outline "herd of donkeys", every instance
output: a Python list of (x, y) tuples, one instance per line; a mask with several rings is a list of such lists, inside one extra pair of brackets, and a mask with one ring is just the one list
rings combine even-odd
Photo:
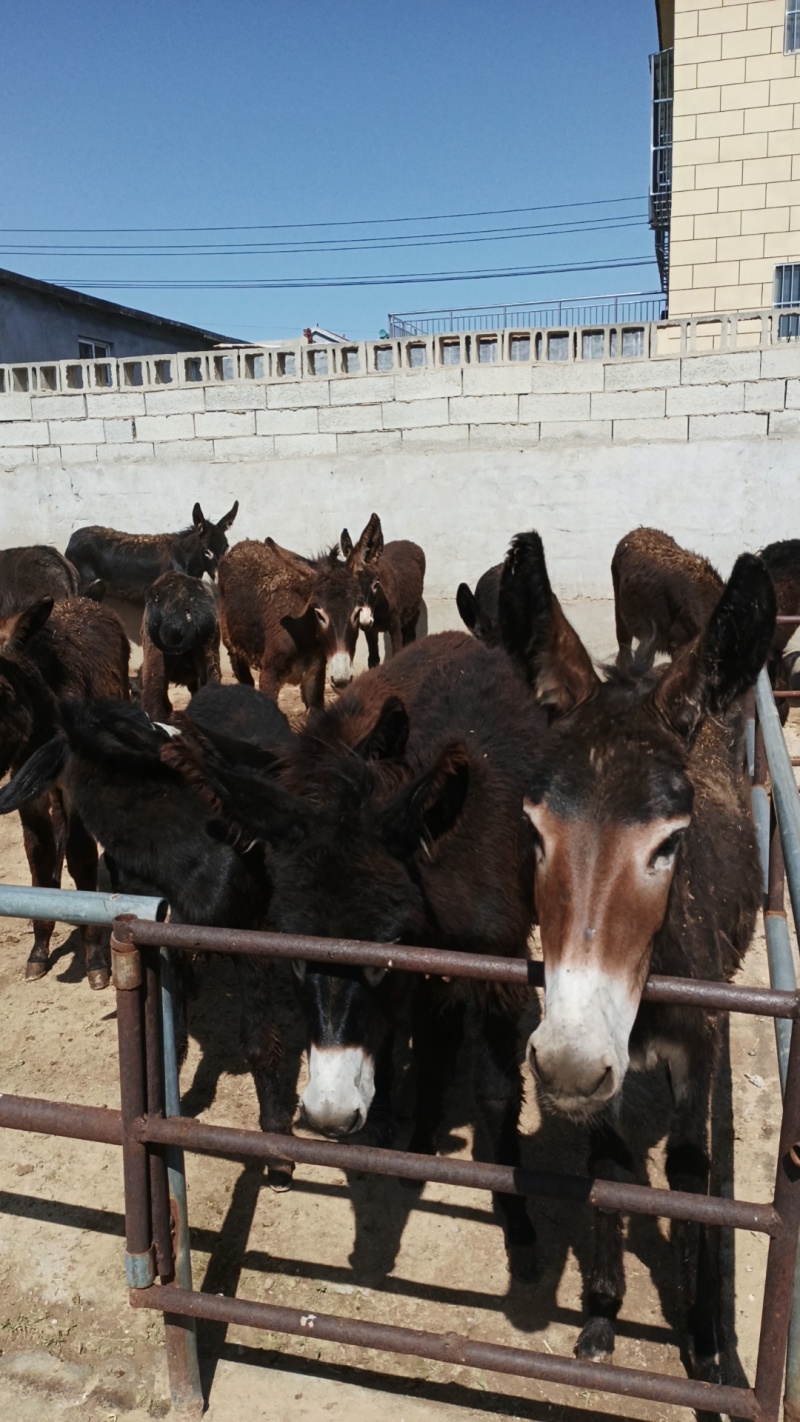
[[(165, 897), (176, 921), (525, 957), (535, 923), (547, 982), (540, 1017), (523, 1056), (545, 1102), (588, 1129), (592, 1174), (634, 1180), (643, 1167), (643, 1143), (624, 1138), (617, 1108), (627, 1072), (665, 1068), (673, 1100), (665, 1168), (670, 1187), (705, 1194), (710, 1181), (709, 1110), (723, 1036), (715, 1013), (641, 999), (648, 972), (729, 981), (750, 945), (760, 904), (760, 875), (745, 771), (743, 698), (766, 663), (775, 681), (792, 676), (785, 650), (793, 629), (775, 618), (800, 609), (800, 539), (739, 556), (728, 580), (661, 531), (639, 527), (619, 542), (612, 563), (619, 655), (600, 673), (552, 592), (540, 535), (522, 532), (473, 590), (462, 583), (456, 601), (467, 629), (415, 638), (426, 570), (423, 550), (409, 541), (386, 542), (374, 513), (355, 543), (347, 532), (322, 557), (302, 557), (269, 539), (227, 546), (238, 505), (214, 525), (196, 504), (191, 528), (178, 534), (133, 536), (98, 527), (78, 529), (63, 555), (46, 546), (0, 551), (0, 777), (0, 813), (20, 811), (33, 884), (59, 885), (64, 859), (78, 888), (96, 887), (99, 845), (114, 889)], [(375, 1144), (392, 1143), (392, 1049), (399, 1024), (409, 1028), (419, 1084), (410, 1150), (435, 1152), (442, 1102), (468, 1024), (476, 1106), (493, 1160), (518, 1165), (523, 1074), (517, 1036), (529, 993), (502, 986), (297, 960), (293, 967), (308, 1049), (309, 1078), (299, 1106), (308, 1127), (341, 1138), (363, 1129)], [(241, 989), (243, 1049), (254, 1080), (262, 1130), (290, 1133), (297, 1103), (278, 1072), (284, 1028), (272, 965), (235, 954)], [(674, 1221), (692, 1372), (716, 1380), (721, 1373), (716, 1256), (700, 1226)], [(578, 1356), (610, 1356), (624, 1287), (622, 1232), (616, 1215), (598, 1212)], [(524, 1197), (497, 1194), (495, 1206), (513, 1276), (535, 1278), (536, 1226)], [(144, 605), (142, 683), (131, 692), (128, 640), (103, 591)], [(109, 972), (101, 930), (84, 929), (88, 983), (104, 988)], [(52, 924), (38, 922), (27, 966), (30, 979), (46, 973)], [(277, 707), (278, 691), (298, 683), (308, 714), (298, 728)], [(353, 656), (360, 628), (368, 638), (369, 670), (353, 678)], [(268, 1162), (273, 1187), (291, 1184), (291, 1161)], [(227, 647), (237, 684), (220, 681), (220, 636)], [(170, 707), (170, 682), (189, 688), (186, 710)], [(388, 633), (392, 656), (379, 662), (379, 633)], [(188, 1030), (183, 1007), (178, 1036), (184, 1053)]]

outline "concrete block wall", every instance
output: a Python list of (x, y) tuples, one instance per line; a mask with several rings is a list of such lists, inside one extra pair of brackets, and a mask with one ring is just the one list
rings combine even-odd
[(654, 523), (711, 558), (726, 572), (738, 552), (780, 537), (800, 536), (800, 346), (786, 343), (767, 348), (647, 359), (447, 366), (323, 378), (235, 380), (142, 390), (7, 393), (0, 396), (0, 469), (4, 545), (48, 541), (63, 549), (75, 527), (96, 523), (135, 532), (185, 527), (197, 498), (212, 518), (240, 499), (234, 538), (274, 536), (282, 543), (308, 553), (335, 542), (344, 524), (356, 534), (374, 508), (382, 516), (386, 538), (414, 537), (428, 554), (427, 597), (430, 629), (459, 624), (453, 598), (459, 580), (471, 581), (501, 558), (514, 531), (537, 526), (545, 538), (554, 584), (580, 621), (594, 603), (603, 609), (603, 639), (596, 649), (607, 653), (613, 644), (609, 563), (618, 537), (638, 523)]
[(800, 54), (784, 53), (786, 0), (675, 0), (673, 135), (669, 297), (670, 315), (762, 307), (772, 302), (774, 268), (777, 264), (800, 261)]

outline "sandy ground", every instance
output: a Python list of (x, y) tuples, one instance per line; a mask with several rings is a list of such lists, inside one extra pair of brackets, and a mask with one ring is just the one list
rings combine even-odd
[[(273, 1194), (261, 1168), (190, 1156), (188, 1182), (195, 1285), (212, 1292), (440, 1331), (570, 1355), (580, 1327), (580, 1262), (589, 1249), (589, 1212), (551, 1200), (531, 1204), (540, 1235), (541, 1273), (534, 1286), (510, 1285), (498, 1230), (484, 1194), (426, 1184), (420, 1194), (392, 1181), (299, 1166), (291, 1193)], [(0, 1415), (4, 1422), (81, 1418), (88, 1422), (139, 1422), (169, 1410), (160, 1315), (128, 1310), (124, 1279), (121, 1157), (115, 1148), (6, 1131), (0, 1140)], [(680, 1409), (555, 1388), (447, 1365), (208, 1324), (199, 1329), (209, 1422), (301, 1422), (305, 1419), (358, 1422), (452, 1422), (503, 1416), (535, 1422), (587, 1418), (681, 1419), (692, 1415)], [(31, 933), (25, 923), (0, 919), (0, 1087), (5, 1091), (112, 1107), (118, 1104), (113, 992), (92, 993), (86, 985), (77, 931), (57, 929), (51, 972), (36, 984), (22, 979)], [(738, 1016), (731, 1021), (730, 1044), (714, 1109), (714, 1150), (720, 1190), (746, 1199), (768, 1200), (772, 1193), (780, 1104), (772, 1022)], [(201, 1119), (253, 1128), (257, 1125), (255, 1094), (238, 1049), (236, 986), (230, 965), (221, 959), (200, 966), (190, 1054), (182, 1079), (185, 1110)], [(628, 1291), (620, 1319), (616, 1363), (683, 1375), (675, 1269), (665, 1222), (641, 1219), (629, 1223), (626, 1260)], [(728, 1381), (753, 1378), (766, 1254), (763, 1239), (742, 1231), (723, 1239)], [(586, 1142), (580, 1130), (540, 1116), (530, 1083), (522, 1122), (525, 1164), (582, 1171)], [(630, 1116), (650, 1146), (650, 1183), (661, 1184), (667, 1098), (657, 1078), (648, 1092), (632, 1081)], [(469, 1156), (474, 1128), (467, 1046), (440, 1140), (441, 1152)], [(0, 819), (0, 882), (29, 883), (17, 817)], [(304, 1072), (288, 967), (279, 994), (289, 1042), (285, 1066), (288, 1090)], [(408, 1140), (412, 1083), (406, 1043), (399, 1050), (398, 1145)], [(763, 939), (758, 937), (741, 980), (768, 983)]]

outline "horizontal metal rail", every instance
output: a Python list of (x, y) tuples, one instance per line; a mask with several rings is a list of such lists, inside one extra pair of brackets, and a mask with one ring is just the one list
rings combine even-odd
[(134, 895), (9, 885), (0, 885), (0, 917), (55, 920), (77, 926), (86, 925), (109, 926), (119, 915), (132, 914), (144, 919), (164, 920), (167, 912), (167, 902), (161, 898)]
[(713, 1412), (724, 1411), (741, 1418), (756, 1419), (762, 1417), (753, 1390), (689, 1380), (601, 1363), (583, 1362), (523, 1349), (475, 1341), (451, 1333), (439, 1334), (309, 1311), (296, 1310), (215, 1295), (185, 1291), (170, 1286), (130, 1291), (132, 1307), (168, 1311), (172, 1314), (233, 1323), (245, 1326), (431, 1359), (442, 1362), (618, 1394)]
[[(368, 943), (357, 940), (337, 940), (235, 929), (206, 928), (180, 924), (155, 925), (129, 918), (115, 921), (114, 934), (120, 942), (142, 946), (164, 946), (182, 951), (253, 955), (257, 957), (298, 958), (321, 963), (384, 967), (448, 978), (455, 977), (525, 986), (544, 984), (543, 965), (533, 961), (404, 945)], [(652, 976), (643, 989), (643, 1000), (774, 1017), (797, 1018), (800, 1014), (800, 993), (795, 993), (690, 979)]]

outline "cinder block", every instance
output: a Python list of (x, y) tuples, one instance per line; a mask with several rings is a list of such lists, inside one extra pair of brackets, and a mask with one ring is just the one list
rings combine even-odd
[(602, 391), (604, 387), (604, 364), (600, 361), (591, 361), (571, 363), (553, 362), (538, 362), (531, 369), (531, 390), (532, 394), (549, 393), (568, 393), (584, 391)]
[[(440, 398), (406, 402), (394, 401), (382, 406), (384, 429), (403, 428), (443, 425), (448, 422), (448, 398)], [(451, 410), (453, 405), (459, 403), (462, 397), (453, 397), (449, 402)]]
[[(767, 132), (753, 132), (751, 133), (740, 133), (720, 138), (719, 156), (721, 161), (733, 161), (741, 159), (751, 161), (757, 160), (762, 161), (767, 161), (768, 137)], [(762, 180), (760, 173), (755, 181)]]
[[(330, 382), (316, 380), (308, 382), (298, 381), (271, 383), (266, 388), (266, 400), (267, 408), (277, 410), (327, 406), (330, 402)], [(354, 384), (359, 377), (352, 377), (344, 384)]]
[[(455, 445), (468, 446), (470, 439), (470, 427), (466, 425), (446, 425), (445, 426), (410, 428), (402, 430), (402, 443), (404, 448), (410, 446), (417, 447), (435, 445)], [(496, 426), (486, 426), (487, 430), (495, 430), (502, 427)]]
[[(51, 442), (47, 423), (27, 420), (21, 420), (16, 422), (3, 423), (0, 427), (0, 439), (5, 447), (20, 447), (26, 445), (46, 445)], [(97, 422), (100, 426), (102, 432), (102, 422)]]
[(695, 238), (694, 240), (677, 242), (672, 250), (677, 263), (682, 267), (700, 263), (712, 263), (716, 261), (717, 255), (717, 244), (715, 238)]
[(299, 409), (269, 410), (255, 412), (255, 432), (259, 435), (271, 436), (276, 434), (291, 435), (316, 434), (318, 430), (318, 411), (314, 408), (303, 408)]
[(680, 46), (681, 64), (707, 64), (722, 58), (722, 37), (718, 34), (707, 36), (699, 36), (688, 38)]
[[(748, 82), (764, 80), (781, 81), (789, 77), (793, 68), (793, 61), (783, 54), (767, 53), (747, 55), (745, 62), (745, 77)], [(760, 35), (764, 44), (770, 30), (764, 29), (757, 31), (751, 31), (751, 35)], [(786, 102), (785, 97), (781, 94), (776, 96), (776, 103)]]
[[(335, 436), (337, 452), (342, 455), (363, 455), (380, 454), (400, 449), (403, 441), (400, 429), (386, 431), (378, 430), (368, 431), (340, 432)], [(427, 434), (428, 430), (420, 430), (421, 435)]]
[(769, 207), (787, 204), (791, 205), (800, 203), (800, 179), (793, 179), (789, 181), (771, 182), (766, 186), (765, 199), (765, 205)]
[(337, 436), (331, 433), (326, 434), (290, 435), (275, 435), (275, 452), (278, 457), (328, 456), (336, 453), (337, 445)]
[[(199, 438), (220, 438), (252, 435), (256, 433), (256, 418), (262, 418), (266, 413), (262, 411), (247, 411), (239, 413), (225, 412), (220, 411), (194, 414), (194, 433)], [(270, 432), (258, 430), (259, 434)]]
[(722, 58), (744, 57), (770, 54), (772, 36), (770, 28), (761, 28), (727, 33), (722, 36)]
[(697, 11), (688, 11), (675, 14), (674, 19), (674, 29), (675, 39), (682, 40), (690, 38), (698, 34), (698, 15)]
[(462, 369), (458, 367), (444, 367), (438, 366), (432, 369), (425, 369), (398, 372), (395, 377), (395, 391), (394, 398), (404, 402), (416, 399), (445, 397), (462, 394)]
[(727, 110), (723, 112), (715, 112), (695, 115), (696, 133), (697, 138), (738, 134), (744, 132), (744, 110)]
[(140, 463), (154, 460), (154, 445), (150, 442), (134, 443), (105, 443), (97, 446), (97, 458), (99, 463)]
[(235, 411), (266, 408), (266, 386), (260, 382), (229, 382), (205, 387), (205, 410), (210, 411), (230, 410)]
[(713, 111), (718, 111), (720, 107), (720, 91), (718, 87), (702, 89), (690, 89), (675, 93), (673, 103), (673, 111), (675, 116), (680, 117), (690, 114), (697, 114)]
[(744, 132), (750, 132), (761, 130), (765, 130), (771, 133), (780, 130), (793, 128), (793, 104), (777, 105), (770, 106), (746, 108), (744, 112)]
[[(138, 417), (146, 414), (145, 395), (143, 391), (124, 391), (111, 390), (101, 393), (88, 393), (86, 397), (86, 413), (90, 416), (95, 416), (107, 419)], [(66, 406), (73, 397), (50, 397), (63, 399)], [(54, 410), (51, 418), (58, 418), (58, 411)], [(69, 411), (65, 409), (63, 417), (69, 418)]]
[(130, 419), (107, 419), (103, 420), (105, 443), (120, 443), (131, 442), (135, 439), (134, 430), (134, 421)]
[(214, 440), (214, 459), (218, 462), (234, 462), (254, 460), (264, 460), (274, 457), (274, 440), (272, 436), (261, 436), (257, 435)]
[[(744, 56), (698, 63), (697, 74), (697, 82), (699, 87), (708, 87), (714, 85), (727, 85), (744, 83), (746, 77), (745, 61)], [(701, 43), (708, 43), (711, 36), (698, 37)]]
[(688, 416), (662, 419), (629, 419), (613, 420), (613, 442), (618, 443), (646, 443), (665, 441), (686, 442), (688, 438)]
[[(31, 419), (31, 395), (0, 395), (0, 421), (6, 421), (6, 419)], [(41, 412), (37, 409), (36, 415), (37, 419), (47, 419), (48, 415)], [(38, 408), (44, 402), (37, 399)]]
[[(795, 254), (797, 245), (797, 234), (783, 231), (764, 234), (763, 239), (763, 257), (771, 259), (772, 266), (779, 262), (790, 262)], [(770, 272), (770, 277), (774, 276), (774, 272)]]
[(192, 413), (167, 415), (147, 415), (137, 419), (137, 438), (153, 441), (166, 441), (172, 439), (191, 439), (195, 432)]
[(745, 386), (745, 411), (764, 412), (783, 411), (786, 401), (786, 380), (768, 380), (762, 379), (754, 382), (748, 382)]
[(35, 456), (34, 448), (29, 445), (21, 445), (8, 447), (0, 445), (0, 468), (6, 471), (31, 463)]
[(699, 414), (730, 413), (738, 412), (744, 410), (744, 383), (738, 382), (729, 384), (685, 385), (667, 392), (666, 412), (668, 416), (683, 416)]
[(789, 205), (780, 207), (763, 209), (741, 213), (741, 230), (744, 235), (752, 233), (769, 233), (788, 232), (790, 227), (790, 217), (793, 210)]
[(97, 463), (97, 446), (93, 444), (61, 444), (61, 465), (72, 464), (78, 464), (93, 465)]
[(395, 398), (395, 377), (393, 373), (382, 375), (357, 376), (350, 379), (341, 379), (330, 383), (330, 404), (335, 405), (344, 405), (378, 403), (389, 401)]
[[(520, 362), (497, 366), (485, 365), (465, 367), (463, 371), (463, 396), (502, 395), (526, 394), (532, 389), (531, 364)], [(401, 398), (398, 390), (397, 399)]]
[[(673, 252), (679, 243), (693, 240), (695, 233), (695, 216), (688, 215), (672, 219), (670, 229), (670, 244)], [(703, 236), (717, 235), (705, 232)]]
[(675, 386), (680, 383), (680, 361), (677, 357), (637, 361), (627, 361), (605, 364), (605, 391), (610, 392), (623, 390), (634, 391), (649, 389), (658, 389)]
[(718, 262), (695, 265), (693, 269), (695, 286), (712, 286), (727, 285), (732, 286), (737, 284), (739, 274), (738, 263), (734, 261)]
[(155, 442), (153, 446), (155, 460), (176, 462), (183, 461), (188, 463), (207, 462), (212, 462), (214, 458), (214, 443), (210, 440), (188, 439), (190, 440), (172, 440), (161, 443)]
[(770, 102), (777, 105), (800, 102), (800, 77), (787, 77), (785, 78), (772, 78), (769, 85)]
[(800, 376), (800, 346), (787, 345), (761, 352), (761, 378), (768, 379), (790, 377), (787, 387), (786, 404), (787, 408), (792, 408), (799, 387), (797, 381), (792, 379)]
[(86, 398), (83, 394), (71, 395), (55, 395), (29, 395), (0, 397), (0, 420), (12, 417), (4, 413), (8, 404), (17, 400), (26, 402), (27, 408), (24, 414), (22, 404), (18, 418), (27, 417), (37, 419), (84, 419), (87, 413)]
[(715, 438), (726, 439), (753, 438), (767, 436), (769, 417), (765, 414), (743, 413), (698, 415), (689, 417), (689, 441)]
[(777, 437), (796, 438), (800, 437), (800, 410), (787, 410), (770, 413), (769, 418), (769, 435)]
[[(325, 407), (318, 410), (319, 428), (320, 433), (338, 433), (377, 431), (383, 430), (382, 417), (382, 407), (377, 405)], [(445, 407), (445, 419), (446, 417), (446, 401), (442, 401)]]
[(455, 424), (467, 423), (471, 425), (487, 422), (500, 423), (516, 422), (518, 418), (519, 395), (488, 395), (486, 396), (452, 397), (449, 401), (449, 422)]
[(800, 129), (793, 128), (791, 129), (781, 129), (767, 134), (769, 156), (796, 155), (800, 152)]
[(783, 183), (792, 179), (792, 157), (788, 154), (770, 157), (745, 158), (743, 164), (743, 184), (748, 184), (764, 182), (768, 184)]
[[(748, 83), (734, 84), (722, 86), (720, 92), (720, 106), (723, 110), (766, 106), (770, 101), (770, 82), (765, 80), (757, 83)], [(776, 100), (776, 102), (786, 102), (786, 100)]]
[[(485, 426), (479, 425), (469, 426), (470, 447), (489, 448), (516, 448), (521, 450), (535, 446), (539, 443), (540, 424), (537, 422), (522, 424), (493, 424)], [(567, 396), (566, 398), (576, 398), (588, 400), (588, 396), (573, 397)], [(559, 397), (540, 397), (554, 399)]]
[(681, 361), (681, 383), (685, 385), (694, 384), (710, 385), (758, 379), (761, 373), (761, 351), (748, 351), (725, 354), (704, 354), (683, 357)]
[(588, 391), (561, 394), (547, 393), (540, 393), (521, 396), (519, 403), (519, 423), (524, 424), (538, 423), (542, 420), (564, 420), (579, 421), (591, 419), (590, 403), (592, 396)]
[(636, 418), (649, 418), (656, 419), (665, 415), (666, 390), (646, 390), (622, 391), (595, 394), (591, 395), (591, 421)]
[(192, 414), (204, 412), (205, 407), (204, 388), (201, 384), (194, 388), (171, 388), (145, 392), (146, 415)]
[(696, 8), (700, 11), (698, 18), (698, 34), (707, 34), (746, 30), (747, 26), (747, 7), (745, 3), (723, 7), (715, 0), (711, 6), (702, 6), (698, 4)]
[(596, 444), (612, 441), (612, 421), (590, 420), (583, 422), (542, 422), (540, 426), (540, 438), (542, 442), (559, 441), (583, 444)]
[[(785, 409), (800, 409), (800, 379), (793, 379), (789, 378), (786, 383)], [(795, 375), (800, 375), (800, 359), (795, 366)], [(800, 356), (800, 349), (791, 353)]]

